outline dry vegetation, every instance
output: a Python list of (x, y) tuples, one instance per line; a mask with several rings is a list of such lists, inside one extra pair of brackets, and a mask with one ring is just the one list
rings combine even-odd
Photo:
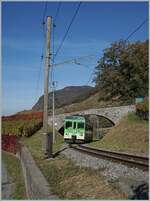
[[(56, 157), (52, 160), (43, 160), (42, 145), (42, 134), (39, 130), (36, 134), (28, 138), (24, 138), (23, 143), (28, 147), (32, 154), (37, 164), (46, 178), (50, 185), (53, 192), (58, 195), (60, 199), (126, 199), (127, 196), (120, 192), (112, 183), (108, 183), (105, 177), (102, 176), (100, 172), (104, 170), (93, 170), (86, 168), (81, 168), (74, 165), (71, 161), (64, 157), (60, 155)], [(57, 141), (54, 145), (54, 152), (59, 150), (63, 143), (63, 137), (57, 134)]]
[(113, 184), (108, 183), (105, 177), (102, 176), (100, 170), (97, 171), (86, 168), (81, 168), (77, 167), (69, 160), (63, 157), (58, 156), (60, 157), (58, 157), (51, 161), (43, 161), (42, 163), (38, 160), (38, 164), (40, 168), (50, 184), (51, 187), (54, 193), (58, 195), (60, 199), (126, 199), (127, 197), (117, 189), (116, 188)]
[(128, 116), (124, 117), (120, 123), (116, 126), (112, 128), (102, 140), (95, 142), (91, 143), (90, 146), (109, 149), (113, 150), (131, 152), (129, 153), (145, 154), (147, 155), (149, 150), (148, 146), (149, 138), (148, 121), (140, 120), (140, 118), (135, 115), (136, 114), (130, 113)]

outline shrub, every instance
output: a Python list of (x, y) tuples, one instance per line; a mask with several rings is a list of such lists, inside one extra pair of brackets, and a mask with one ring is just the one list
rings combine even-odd
[(136, 113), (141, 119), (148, 120), (149, 114), (149, 109), (148, 100), (146, 99), (145, 98), (144, 102), (136, 104)]

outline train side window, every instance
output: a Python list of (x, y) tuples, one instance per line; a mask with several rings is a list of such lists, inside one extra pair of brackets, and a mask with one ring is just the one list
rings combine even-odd
[(84, 126), (84, 123), (83, 122), (79, 122), (78, 125), (78, 129), (82, 128), (83, 130)]
[(74, 124), (73, 128), (76, 129), (76, 122), (74, 122)]
[(68, 128), (72, 128), (72, 122), (68, 121), (67, 123), (66, 121), (66, 130)]

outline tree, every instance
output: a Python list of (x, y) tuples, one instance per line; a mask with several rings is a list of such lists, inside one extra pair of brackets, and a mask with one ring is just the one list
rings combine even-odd
[(98, 61), (98, 65), (96, 67), (94, 82), (96, 83), (96, 87), (103, 91), (104, 99), (110, 99), (118, 95), (122, 100), (128, 99), (132, 99), (138, 96), (148, 96), (148, 40), (144, 42), (128, 43), (125, 41), (121, 40), (112, 44), (110, 48), (105, 49), (104, 52), (103, 57)]

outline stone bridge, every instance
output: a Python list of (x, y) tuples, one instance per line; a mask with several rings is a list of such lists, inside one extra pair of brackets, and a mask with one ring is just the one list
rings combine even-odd
[[(114, 107), (102, 108), (88, 109), (86, 110), (73, 112), (71, 113), (66, 113), (58, 115), (55, 116), (55, 123), (56, 123), (55, 127), (58, 131), (61, 127), (63, 127), (64, 122), (64, 118), (67, 116), (76, 115), (95, 115), (100, 117), (100, 116), (104, 117), (108, 119), (115, 124), (117, 124), (122, 118), (125, 115), (129, 112), (135, 111), (135, 105), (131, 105), (127, 106)], [(50, 116), (49, 115), (48, 120), (49, 125), (52, 125), (52, 116)]]

